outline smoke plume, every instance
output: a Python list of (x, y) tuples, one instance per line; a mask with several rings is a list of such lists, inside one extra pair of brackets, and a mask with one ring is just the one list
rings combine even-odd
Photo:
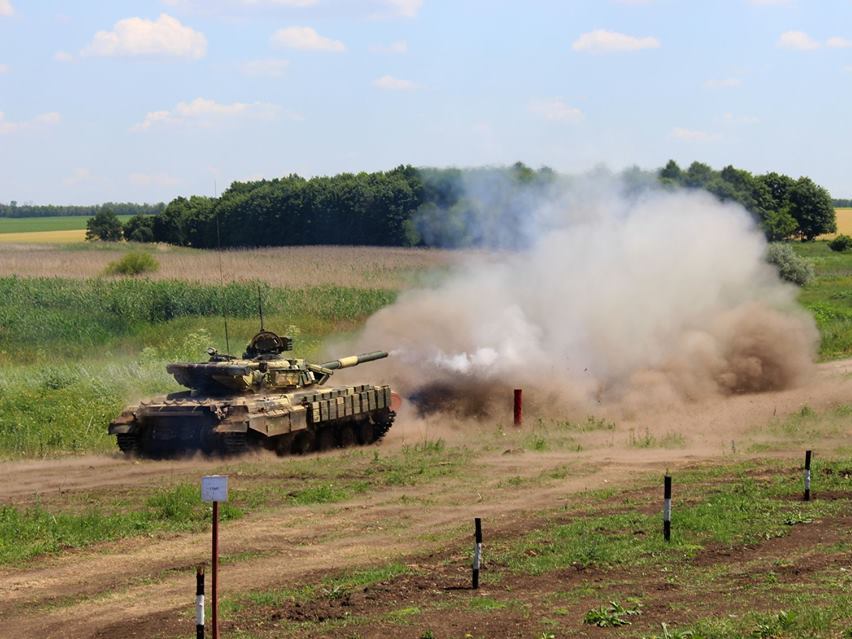
[[(586, 410), (601, 404), (634, 410), (701, 399), (709, 396), (780, 389), (796, 384), (810, 368), (818, 335), (812, 319), (795, 305), (795, 287), (782, 282), (763, 258), (767, 244), (746, 210), (703, 193), (648, 190), (628, 196), (609, 181), (593, 180), (522, 194), (512, 199), (514, 228), (502, 228), (501, 238), (513, 230), (522, 249), (476, 254), (437, 287), (404, 292), (396, 303), (370, 317), (357, 345), (364, 350), (379, 348), (393, 351), (384, 372), (402, 394), (413, 399), (423, 412), (453, 410), (472, 415), (488, 415), (496, 397), (508, 397), (506, 389), (523, 386), (539, 412)], [(468, 185), (470, 199), (477, 199), (476, 185)], [(475, 237), (494, 236), (490, 231), (477, 230)], [(527, 208), (519, 217), (518, 202)], [(501, 227), (499, 212), (492, 218)]]

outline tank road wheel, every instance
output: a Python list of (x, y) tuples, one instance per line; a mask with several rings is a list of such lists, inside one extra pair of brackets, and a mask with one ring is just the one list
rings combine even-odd
[(378, 441), (382, 439), (391, 427), (395, 418), (396, 414), (395, 412), (389, 410), (381, 411), (381, 412), (373, 417), (374, 423), (374, 441)]
[(135, 457), (140, 455), (141, 449), (141, 444), (138, 437), (135, 433), (130, 433), (126, 434), (116, 434), (118, 447), (123, 454), (128, 457)]
[(290, 434), (276, 436), (273, 448), (278, 456), (286, 456), (291, 454), (294, 439), (294, 435)]
[(246, 433), (232, 433), (223, 433), (222, 438), (223, 451), (226, 456), (235, 456), (243, 454), (248, 451), (248, 445)]
[(294, 455), (303, 455), (314, 449), (315, 437), (308, 431), (304, 430), (295, 434), (292, 439), (290, 449), (290, 453)]
[(333, 449), (337, 447), (337, 442), (333, 428), (328, 426), (321, 428), (317, 436), (317, 450), (321, 451), (325, 451)]
[(344, 424), (341, 428), (339, 434), (339, 443), (342, 448), (353, 447), (358, 444), (354, 428), (349, 424)]
[(362, 420), (357, 426), (357, 433), (358, 443), (361, 445), (368, 445), (374, 442), (374, 431), (373, 424), (368, 420)]

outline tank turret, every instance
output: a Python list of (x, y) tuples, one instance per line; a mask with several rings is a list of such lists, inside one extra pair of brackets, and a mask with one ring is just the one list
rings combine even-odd
[(328, 388), (324, 386), (335, 371), (388, 357), (388, 352), (376, 351), (317, 364), (287, 355), (293, 348), (293, 338), (262, 330), (250, 340), (242, 357), (219, 353), (216, 349), (208, 349), (209, 361), (198, 363), (170, 363), (166, 368), (179, 384), (190, 390), (128, 406), (110, 425), (109, 432), (116, 435), (119, 448), (127, 454), (157, 456), (183, 450), (212, 452), (239, 453), (254, 445), (273, 449), (280, 453), (300, 453), (340, 446), (372, 443), (382, 438), (392, 424), (399, 399), (387, 385), (361, 385)]
[(248, 344), (242, 358), (220, 354), (214, 349), (208, 349), (209, 361), (202, 363), (174, 363), (167, 365), (166, 369), (181, 385), (197, 392), (207, 394), (252, 393), (298, 389), (326, 383), (335, 370), (346, 368), (388, 357), (388, 352), (379, 351), (346, 357), (317, 365), (302, 359), (285, 357), (284, 353), (292, 350), (293, 340), (289, 336), (281, 337), (269, 331), (260, 331)]

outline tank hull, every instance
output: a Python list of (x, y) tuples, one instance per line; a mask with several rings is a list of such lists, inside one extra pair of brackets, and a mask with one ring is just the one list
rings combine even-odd
[(200, 452), (209, 455), (234, 455), (260, 448), (272, 450), (282, 455), (306, 453), (340, 447), (372, 444), (384, 437), (394, 421), (395, 395), (387, 385), (360, 385), (323, 388), (314, 387), (287, 393), (270, 393), (213, 397), (184, 392), (158, 398), (127, 407), (109, 426), (109, 433), (116, 436), (118, 447), (125, 455), (143, 457), (172, 457)]

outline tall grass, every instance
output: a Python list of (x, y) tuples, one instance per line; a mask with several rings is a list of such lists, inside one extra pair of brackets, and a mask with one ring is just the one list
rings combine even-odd
[(150, 324), (160, 324), (177, 318), (221, 316), (223, 307), (230, 316), (238, 318), (257, 317), (259, 297), (266, 313), (295, 317), (314, 317), (327, 320), (357, 320), (369, 315), (391, 302), (395, 296), (393, 292), (377, 289), (359, 289), (330, 286), (307, 288), (272, 288), (261, 282), (230, 283), (223, 287), (178, 281), (122, 280), (70, 280), (58, 278), (28, 278), (0, 277), (0, 356), (18, 353), (26, 357), (43, 355), (49, 350), (61, 355), (80, 354), (113, 338), (131, 334)]

